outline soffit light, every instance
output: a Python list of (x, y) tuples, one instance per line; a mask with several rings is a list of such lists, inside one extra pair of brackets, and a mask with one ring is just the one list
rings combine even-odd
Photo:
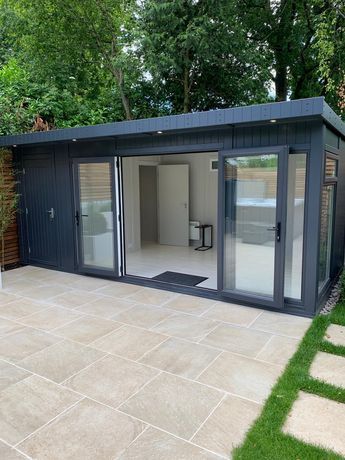
[(271, 119), (270, 121), (271, 123), (275, 123), (278, 121), (275, 119)]

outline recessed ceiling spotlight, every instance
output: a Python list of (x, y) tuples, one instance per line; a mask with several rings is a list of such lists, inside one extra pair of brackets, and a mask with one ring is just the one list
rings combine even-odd
[(73, 138), (72, 141), (75, 142), (78, 140), (75, 138)]
[(275, 123), (278, 121), (275, 119), (271, 119), (270, 121), (271, 123)]
[(15, 144), (12, 146), (15, 148), (18, 146)]
[(163, 131), (159, 131), (161, 130), (157, 131), (157, 134), (163, 134)]

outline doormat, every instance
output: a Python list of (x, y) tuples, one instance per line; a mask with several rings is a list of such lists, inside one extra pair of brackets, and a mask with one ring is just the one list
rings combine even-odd
[(187, 274), (180, 273), (176, 272), (166, 271), (152, 278), (153, 279), (159, 281), (189, 286), (195, 286), (204, 281), (208, 279), (207, 277), (204, 277)]

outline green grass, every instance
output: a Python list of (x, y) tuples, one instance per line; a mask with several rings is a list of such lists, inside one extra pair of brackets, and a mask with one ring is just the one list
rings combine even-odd
[(250, 429), (243, 444), (233, 451), (233, 460), (265, 459), (270, 460), (336, 460), (344, 458), (330, 451), (303, 443), (292, 437), (282, 433), (281, 429), (300, 390), (326, 397), (330, 399), (345, 403), (345, 390), (313, 379), (309, 375), (309, 368), (316, 354), (319, 350), (339, 355), (345, 356), (345, 347), (335, 346), (324, 340), (325, 332), (330, 323), (345, 325), (345, 302), (339, 304), (329, 315), (317, 316), (312, 323), (295, 354), (290, 361), (282, 375), (273, 389), (266, 403), (260, 416)]

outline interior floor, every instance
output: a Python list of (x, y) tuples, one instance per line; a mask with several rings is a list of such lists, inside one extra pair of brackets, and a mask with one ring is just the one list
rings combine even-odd
[(132, 275), (148, 278), (156, 276), (166, 271), (170, 271), (205, 277), (208, 279), (197, 285), (197, 287), (213, 289), (217, 289), (217, 263), (216, 258), (217, 252), (215, 247), (206, 251), (196, 251), (194, 246), (185, 247), (179, 246), (161, 245), (157, 243), (149, 242), (143, 242), (141, 249), (133, 252), (128, 252), (126, 256), (126, 273)]

